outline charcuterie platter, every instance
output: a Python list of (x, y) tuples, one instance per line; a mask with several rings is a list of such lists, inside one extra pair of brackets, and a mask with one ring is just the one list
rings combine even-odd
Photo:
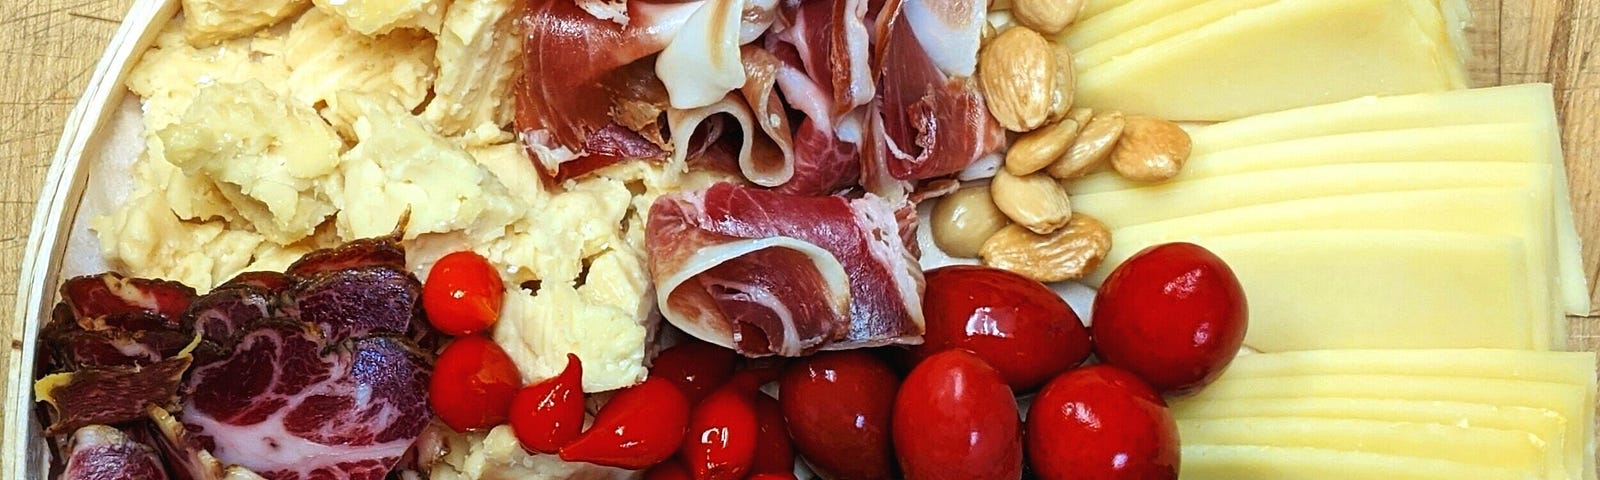
[(41, 198), (21, 275), (22, 354), (13, 361), (5, 427), (7, 475), (19, 478), (688, 478), (705, 479), (864, 478), (1595, 478), (1595, 355), (1569, 345), (1567, 317), (1592, 311), (1550, 85), (1474, 86), (1466, 78), (1468, 5), (1452, 0), (272, 0), (137, 1), (73, 113)]

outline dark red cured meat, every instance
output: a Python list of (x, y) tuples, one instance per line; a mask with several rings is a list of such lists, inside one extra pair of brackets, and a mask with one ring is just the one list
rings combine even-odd
[(39, 400), (50, 403), (55, 422), (45, 430), (48, 435), (64, 434), (85, 426), (97, 424), (114, 424), (142, 419), (146, 416), (146, 405), (170, 407), (177, 403), (176, 393), (183, 375), (191, 363), (191, 358), (186, 355), (171, 358), (140, 367), (117, 366), (111, 367), (86, 367), (73, 371), (47, 376), (36, 385), (41, 395)]
[(117, 330), (95, 331), (74, 330), (45, 340), (74, 368), (121, 366), (130, 367), (148, 365), (176, 356), (194, 340), (193, 334), (174, 330), (155, 329), (131, 332)]
[(102, 425), (92, 425), (81, 428), (74, 432), (69, 443), (66, 465), (59, 479), (64, 480), (165, 480), (169, 478), (162, 461), (154, 448), (139, 441), (118, 429)]
[(203, 339), (225, 348), (231, 347), (233, 334), (245, 326), (277, 315), (280, 301), (277, 295), (254, 284), (237, 284), (223, 288), (219, 288), (197, 299), (184, 315), (185, 322), (201, 333)]
[[(406, 270), (406, 255), (397, 238), (387, 237), (359, 239), (334, 248), (317, 250), (307, 254), (286, 268), (285, 276), (307, 278), (319, 273), (368, 267), (387, 267), (402, 271)], [(254, 280), (271, 284), (276, 283), (276, 279), (270, 279), (270, 275), (252, 276), (240, 283), (249, 282)]]
[(1004, 145), (1004, 131), (989, 113), (975, 82), (970, 78), (950, 78), (937, 68), (918, 39), (915, 31), (900, 18), (901, 2), (897, 0), (885, 4), (886, 10), (879, 19), (875, 61), (879, 62), (878, 73), (883, 135), (887, 149), (886, 159), (888, 171), (895, 179), (920, 180), (950, 175), (959, 172), (984, 155), (996, 151)]
[(427, 357), (403, 340), (389, 337), (369, 337), (329, 346), (314, 332), (296, 324), (264, 322), (240, 337), (231, 355), (214, 363), (197, 367), (187, 383), (182, 420), (200, 444), (207, 445), (218, 460), (244, 466), (269, 479), (316, 478), (383, 478), (421, 432), (429, 417), (424, 397), (430, 368)]
[(178, 282), (135, 278), (128, 278), (113, 272), (108, 272), (97, 275), (83, 276), (70, 279), (63, 283), (60, 290), (64, 302), (71, 307), (77, 320), (87, 329), (92, 329), (98, 320), (111, 315), (145, 312), (155, 314), (174, 324), (196, 296), (195, 290)]
[(327, 343), (339, 343), (346, 339), (378, 335), (404, 336), (408, 334), (414, 325), (423, 324), (420, 300), (421, 284), (415, 277), (404, 271), (385, 266), (346, 269), (321, 273), (297, 284), (293, 293), (295, 310), (299, 320), (319, 327), (325, 336)]
[[(651, 271), (658, 284), (687, 268), (689, 256), (702, 249), (741, 239), (761, 239), (783, 236), (811, 243), (831, 253), (849, 277), (849, 319), (834, 318), (827, 306), (814, 304), (829, 298), (812, 279), (816, 265), (793, 254), (784, 259), (770, 258), (758, 268), (734, 262), (725, 278), (698, 277), (698, 284), (763, 285), (770, 289), (782, 284), (800, 291), (776, 297), (780, 299), (807, 298), (809, 303), (781, 302), (797, 332), (830, 332), (829, 323), (848, 321), (844, 336), (825, 341), (820, 348), (841, 348), (913, 341), (923, 333), (920, 306), (921, 272), (901, 242), (892, 207), (873, 197), (851, 200), (841, 197), (800, 197), (719, 182), (703, 191), (662, 196), (652, 207), (647, 225), (646, 241), (652, 260)], [(722, 310), (733, 308), (750, 317), (735, 319), (713, 315), (703, 301), (714, 293), (690, 288), (667, 292), (666, 317), (674, 322), (696, 322), (697, 326), (730, 332), (744, 318), (771, 318), (749, 312), (749, 302), (713, 302)], [(818, 347), (807, 346), (803, 349), (783, 348), (782, 355), (798, 355)], [(740, 352), (752, 356), (763, 353), (741, 342)], [(681, 291), (690, 297), (679, 302), (670, 299)], [(699, 308), (684, 308), (683, 302), (695, 303)], [(727, 339), (705, 338), (714, 343), (725, 343)], [(706, 327), (706, 322), (724, 325)], [(784, 284), (790, 277), (800, 280)]]
[(213, 291), (244, 286), (259, 288), (271, 292), (282, 292), (289, 288), (291, 280), (286, 274), (279, 272), (259, 271), (255, 272), (244, 272), (213, 289)]
[(854, 108), (868, 103), (875, 94), (874, 78), (871, 78), (868, 48), (870, 41), (866, 15), (872, 11), (869, 0), (817, 0), (799, 1), (784, 1), (780, 14), (783, 23), (776, 33), (768, 37), (768, 49), (776, 51), (779, 43), (787, 44), (796, 51), (808, 77), (814, 80), (829, 98), (830, 109), (827, 113), (835, 119)]
[(810, 196), (833, 194), (857, 181), (860, 171), (860, 152), (857, 145), (839, 140), (831, 130), (825, 129), (808, 117), (800, 125), (795, 135), (795, 175), (790, 181), (776, 188), (779, 192), (793, 195)]
[(802, 322), (795, 325), (795, 333), (801, 340), (801, 352), (808, 352), (845, 337), (848, 333), (849, 322), (844, 319), (834, 320), (834, 314), (826, 308), (827, 300), (813, 297), (826, 290), (826, 281), (815, 269), (796, 269), (786, 276), (766, 275), (774, 266), (804, 264), (811, 261), (802, 254), (789, 249), (764, 249), (720, 264), (698, 277), (702, 293), (708, 296), (724, 317), (732, 320), (732, 337), (738, 351), (747, 355), (774, 355), (774, 347), (787, 341), (784, 322), (777, 313), (753, 298), (768, 295), (791, 307), (790, 313), (798, 317), (831, 319), (824, 322)]

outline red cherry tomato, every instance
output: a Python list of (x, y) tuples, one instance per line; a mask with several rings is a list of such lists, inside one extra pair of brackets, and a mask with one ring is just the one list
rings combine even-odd
[(559, 451), (560, 458), (567, 461), (580, 461), (602, 465), (635, 470), (646, 468), (670, 458), (679, 448), (684, 438), (688, 423), (689, 405), (678, 388), (668, 380), (652, 377), (642, 383), (619, 391), (600, 409), (591, 427)]
[(1201, 246), (1185, 243), (1170, 243), (1149, 248), (1136, 254), (1115, 269), (1103, 284), (1094, 303), (1092, 333), (1097, 355), (1101, 362), (1118, 366), (1140, 376), (1160, 393), (1179, 395), (1199, 389), (1219, 376), (1239, 350), (1246, 335), (1248, 311), (1244, 292), (1232, 270), (1219, 258)]
[(1097, 365), (1065, 373), (1046, 385), (1035, 399), (1027, 418), (1027, 449), (1033, 471), (1042, 479), (1106, 480), (1137, 479), (1142, 480), (1177, 479), (1180, 455), (1177, 427), (1162, 399), (1136, 375), (1112, 366)]
[(713, 390), (727, 382), (734, 372), (736, 353), (729, 349), (694, 339), (690, 339), (662, 351), (654, 360), (650, 369), (650, 376), (659, 376), (671, 381), (681, 388), (691, 405), (696, 404)]
[(896, 479), (896, 466), (890, 438), (891, 413), (900, 378), (885, 361), (872, 353), (859, 350), (824, 352), (799, 359), (786, 370), (780, 380), (779, 402), (795, 448), (811, 467), (826, 478), (879, 479)]
[(926, 320), (924, 343), (911, 349), (915, 357), (923, 358), (949, 348), (963, 348), (975, 353), (1000, 374), (1015, 392), (1031, 392), (1056, 375), (1082, 363), (1091, 351), (1088, 332), (1070, 306), (1048, 287), (1036, 281), (1008, 271), (980, 266), (950, 266), (927, 272), (923, 308)]
[(642, 480), (693, 480), (689, 470), (676, 460), (669, 460), (652, 467), (643, 473)]
[(440, 331), (451, 335), (460, 336), (485, 331), (497, 321), (504, 294), (502, 279), (486, 259), (471, 251), (459, 251), (443, 256), (432, 266), (422, 291), (423, 307), (431, 324)]
[(430, 381), (429, 396), (430, 406), (446, 425), (457, 431), (468, 431), (492, 427), (505, 422), (513, 399), (521, 385), (520, 374), (512, 360), (498, 344), (483, 336), (474, 335), (457, 338), (445, 347), (436, 361)]
[(759, 429), (755, 407), (755, 389), (739, 383), (730, 383), (714, 391), (692, 410), (681, 453), (682, 457), (696, 480), (735, 480), (743, 478), (750, 468), (755, 456)]
[(514, 398), (511, 407), (509, 420), (515, 434), (523, 448), (529, 452), (546, 453), (555, 453), (579, 435), (584, 419), (584, 395), (582, 389), (582, 368), (580, 359), (574, 354), (569, 353), (567, 365), (559, 375), (521, 389)]
[(766, 394), (758, 393), (755, 396), (755, 408), (758, 428), (756, 453), (750, 468), (751, 474), (774, 473), (792, 473), (795, 461), (794, 450), (788, 434), (787, 427), (779, 402)]
[(893, 442), (907, 480), (968, 480), (991, 479), (1015, 480), (1021, 476), (1023, 463), (1021, 429), (1015, 398), (999, 374), (979, 357), (965, 350), (953, 349), (934, 354), (915, 367), (902, 384), (896, 398), (893, 415)]

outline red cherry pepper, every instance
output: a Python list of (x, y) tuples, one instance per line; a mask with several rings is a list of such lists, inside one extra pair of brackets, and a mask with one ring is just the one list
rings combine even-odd
[(755, 396), (756, 415), (758, 426), (756, 453), (750, 469), (752, 474), (775, 473), (792, 474), (795, 461), (794, 449), (787, 431), (787, 426), (779, 402), (767, 395), (758, 392)]
[(635, 470), (646, 468), (670, 458), (678, 449), (684, 439), (689, 415), (689, 405), (680, 390), (671, 382), (655, 376), (642, 383), (619, 391), (600, 410), (590, 428), (560, 450), (559, 457), (567, 461), (580, 461), (602, 465)]
[(429, 388), (429, 403), (433, 411), (447, 425), (458, 432), (490, 428), (505, 422), (512, 402), (523, 380), (509, 355), (496, 343), (480, 334), (457, 338), (446, 346), (436, 360)]
[(654, 360), (650, 370), (650, 377), (662, 377), (678, 385), (682, 390), (691, 405), (696, 404), (712, 391), (728, 381), (734, 371), (736, 355), (732, 350), (695, 339), (690, 339), (662, 351)]
[(433, 265), (422, 290), (422, 304), (431, 325), (443, 332), (457, 337), (487, 330), (497, 321), (504, 294), (503, 283), (495, 268), (483, 257), (471, 251), (459, 251), (444, 256)]
[[(743, 478), (750, 468), (754, 460), (759, 429), (755, 409), (754, 380), (732, 382), (713, 392), (694, 408), (690, 416), (689, 427), (682, 449), (682, 457), (696, 480), (735, 480)], [(745, 375), (740, 380), (755, 378)]]
[(642, 480), (692, 480), (692, 477), (686, 467), (676, 460), (671, 460), (658, 464), (643, 473)]
[(582, 389), (582, 366), (579, 357), (569, 353), (567, 365), (559, 375), (521, 389), (511, 403), (510, 423), (519, 442), (526, 451), (541, 453), (556, 453), (580, 434), (584, 419), (584, 395)]

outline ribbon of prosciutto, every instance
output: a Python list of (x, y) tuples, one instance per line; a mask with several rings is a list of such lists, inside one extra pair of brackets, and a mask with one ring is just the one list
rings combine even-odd
[(893, 206), (873, 195), (852, 199), (839, 196), (802, 197), (720, 182), (706, 189), (663, 196), (651, 207), (645, 235), (660, 308), (668, 322), (698, 338), (731, 348), (746, 356), (797, 356), (816, 351), (919, 342), (925, 326), (920, 306), (923, 279), (919, 266), (901, 240)]

